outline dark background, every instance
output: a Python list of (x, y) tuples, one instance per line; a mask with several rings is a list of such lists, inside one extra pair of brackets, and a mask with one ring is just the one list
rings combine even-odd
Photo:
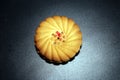
[[(64, 0), (11, 0), (3, 0), (1, 1), (0, 2), (0, 46), (1, 44), (0, 51), (0, 80), (120, 80), (120, 4), (119, 0)], [(77, 24), (80, 25), (81, 30), (83, 34), (83, 45), (79, 54), (75, 58), (74, 60), (64, 65), (55, 65), (47, 63), (42, 59), (39, 56), (36, 52), (34, 45), (34, 36), (35, 30), (39, 23), (41, 21), (45, 18), (49, 16), (53, 16), (54, 15), (63, 15), (68, 17), (74, 19)]]

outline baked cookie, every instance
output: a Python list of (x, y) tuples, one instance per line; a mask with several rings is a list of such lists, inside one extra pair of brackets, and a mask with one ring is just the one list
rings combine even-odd
[(55, 62), (60, 63), (69, 61), (72, 57), (73, 58), (80, 49), (80, 47), (82, 44), (82, 34), (78, 25), (71, 19), (64, 16), (52, 16), (47, 18), (43, 21), (40, 24), (37, 28), (35, 33), (35, 37), (34, 39), (36, 48), (38, 49), (38, 53), (43, 56), (51, 62)]

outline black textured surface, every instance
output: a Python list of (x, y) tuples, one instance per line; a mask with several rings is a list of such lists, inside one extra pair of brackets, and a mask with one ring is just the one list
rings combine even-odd
[[(1, 45), (0, 50), (0, 69), (1, 75), (0, 80), (120, 80), (120, 8), (120, 4), (119, 0), (107, 0), (109, 1), (103, 0), (42, 0), (44, 1), (38, 0), (9, 0), (7, 1), (0, 1), (0, 36), (0, 41)], [(47, 63), (42, 59), (40, 58), (36, 52), (34, 45), (34, 32), (40, 21), (49, 16), (53, 16), (54, 15), (63, 15), (71, 18), (74, 19), (77, 24), (80, 25), (81, 30), (83, 34), (83, 45), (80, 54), (76, 56), (74, 60), (64, 65), (55, 65)]]

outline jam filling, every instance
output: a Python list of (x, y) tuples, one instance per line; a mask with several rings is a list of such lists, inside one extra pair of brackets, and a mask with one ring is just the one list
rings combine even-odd
[(55, 33), (52, 33), (52, 35), (54, 39), (54, 44), (60, 44), (60, 42), (65, 42), (65, 36), (63, 32), (56, 31)]

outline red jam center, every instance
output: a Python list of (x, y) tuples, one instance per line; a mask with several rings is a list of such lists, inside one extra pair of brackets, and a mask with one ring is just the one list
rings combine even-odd
[(61, 33), (57, 31), (56, 32), (57, 36), (60, 37), (61, 35)]
[(52, 35), (54, 38), (54, 44), (55, 44), (62, 42), (60, 41), (65, 42), (65, 34), (64, 36), (63, 32), (56, 31), (55, 34), (53, 32)]

